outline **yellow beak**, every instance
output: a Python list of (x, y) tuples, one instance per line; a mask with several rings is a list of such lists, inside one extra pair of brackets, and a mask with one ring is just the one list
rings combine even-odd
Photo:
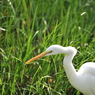
[(42, 57), (51, 52), (49, 51), (50, 52), (46, 51), (38, 55), (33, 58), (32, 58), (26, 62), (25, 63), (27, 64), (35, 60), (37, 60), (37, 59)]

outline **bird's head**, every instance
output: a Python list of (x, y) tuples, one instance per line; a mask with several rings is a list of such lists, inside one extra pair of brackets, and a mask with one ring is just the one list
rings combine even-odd
[(46, 52), (49, 52), (44, 56), (54, 55), (62, 53), (64, 47), (63, 47), (59, 45), (52, 45), (46, 49)]
[(73, 53), (75, 56), (76, 52), (76, 49), (73, 47), (63, 47), (59, 45), (51, 45), (51, 46), (47, 48), (45, 52), (42, 53), (27, 61), (26, 64), (27, 64), (33, 61), (38, 59), (39, 58), (43, 57), (44, 56), (54, 55), (62, 53), (64, 54), (68, 54)]

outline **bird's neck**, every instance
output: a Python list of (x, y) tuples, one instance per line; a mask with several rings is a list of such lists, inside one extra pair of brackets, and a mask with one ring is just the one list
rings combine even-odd
[(64, 59), (63, 61), (65, 70), (68, 78), (71, 84), (74, 84), (72, 82), (77, 79), (77, 73), (72, 63), (72, 59), (74, 58), (74, 54), (67, 54)]
[(74, 67), (72, 63), (72, 60), (74, 56), (75, 55), (69, 54), (67, 55), (66, 55), (63, 61), (65, 70), (69, 81), (73, 86), (74, 87), (78, 90), (80, 91), (84, 91), (79, 87), (84, 86), (84, 83), (81, 77), (80, 78)]

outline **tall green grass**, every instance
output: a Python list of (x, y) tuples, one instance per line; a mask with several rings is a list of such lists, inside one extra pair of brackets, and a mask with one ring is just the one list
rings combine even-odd
[(63, 46), (73, 46), (77, 48), (78, 52), (76, 56), (73, 61), (73, 62), (76, 69), (77, 71), (81, 65), (85, 62), (90, 61), (95, 61), (95, 36), (95, 7), (94, 5), (95, 1), (93, 0), (74, 0), (40, 0), (4, 0), (0, 1), (0, 68), (1, 66), (0, 74), (0, 95), (80, 95), (80, 92), (74, 89), (69, 83), (64, 70), (62, 61), (64, 56), (65, 55), (60, 55), (45, 57), (37, 60), (31, 64), (29, 65), (25, 65), (25, 61), (44, 51), (45, 51), (45, 49), (51, 45), (55, 44), (59, 44)]

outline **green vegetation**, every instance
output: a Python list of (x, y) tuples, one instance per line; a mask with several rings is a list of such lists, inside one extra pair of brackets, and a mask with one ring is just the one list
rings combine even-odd
[(76, 69), (77, 71), (81, 65), (85, 62), (90, 61), (95, 61), (95, 7), (95, 1), (93, 0), (40, 0), (1, 0), (0, 3), (0, 69), (1, 67), (0, 74), (0, 95), (80, 95), (80, 92), (74, 89), (69, 83), (64, 70), (62, 60), (64, 56), (62, 54), (54, 56), (44, 57), (35, 61), (28, 65), (23, 64), (27, 61), (27, 60), (44, 51), (49, 46), (54, 44), (58, 44), (64, 46), (73, 46), (77, 48), (79, 52), (77, 54), (73, 61), (73, 62)]

